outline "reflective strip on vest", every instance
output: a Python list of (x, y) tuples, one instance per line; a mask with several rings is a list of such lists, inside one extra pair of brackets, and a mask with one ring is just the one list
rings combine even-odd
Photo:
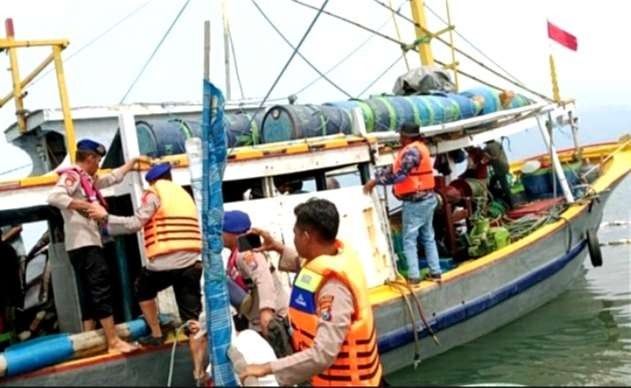
[(420, 155), (420, 164), (411, 170), (409, 175), (402, 181), (393, 185), (394, 193), (396, 197), (400, 197), (422, 191), (432, 190), (435, 186), (431, 157), (429, 150), (426, 145), (419, 141), (409, 144), (399, 151), (392, 167), (394, 174), (400, 170), (403, 156), (410, 148), (416, 148)]
[(367, 289), (364, 277), (357, 274), (363, 274), (363, 270), (359, 261), (352, 251), (343, 249), (340, 242), (340, 253), (335, 256), (321, 256), (307, 263), (297, 276), (292, 289), (288, 314), (292, 330), (292, 339), (295, 349), (299, 351), (313, 346), (318, 323), (317, 294), (323, 284), (333, 276), (347, 285), (352, 294), (355, 310), (351, 318), (351, 326), (334, 363), (326, 370), (316, 376), (312, 376), (311, 385), (316, 386), (377, 386), (381, 382), (382, 370), (377, 345), (377, 337), (372, 310), (368, 297)]
[(160, 198), (160, 206), (152, 218), (144, 227), (144, 242), (146, 255), (149, 260), (161, 255), (181, 251), (201, 252), (201, 235), (195, 203), (189, 194), (180, 186), (168, 180), (158, 180), (148, 189)]

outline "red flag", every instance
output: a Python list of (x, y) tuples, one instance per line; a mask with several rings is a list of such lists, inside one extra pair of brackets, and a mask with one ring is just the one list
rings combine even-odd
[(573, 35), (566, 31), (553, 24), (548, 21), (547, 23), (548, 35), (551, 39), (555, 41), (569, 49), (576, 51), (577, 49), (577, 38)]

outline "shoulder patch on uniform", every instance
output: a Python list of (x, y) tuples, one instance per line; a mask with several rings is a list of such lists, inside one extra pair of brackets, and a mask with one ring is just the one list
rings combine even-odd
[(65, 174), (65, 178), (64, 183), (67, 187), (71, 187), (76, 183), (77, 179), (77, 177), (73, 174)]
[(330, 321), (332, 317), (331, 314), (331, 309), (332, 303), (335, 297), (331, 295), (324, 295), (319, 298), (318, 303), (318, 316), (325, 321)]
[(254, 253), (250, 251), (248, 251), (243, 254), (243, 259), (246, 265), (252, 270), (256, 270), (258, 266), (256, 259), (256, 257)]
[(296, 278), (294, 285), (310, 292), (315, 293), (321, 283), (323, 279), (323, 276), (317, 273), (306, 268), (303, 268), (299, 273)]

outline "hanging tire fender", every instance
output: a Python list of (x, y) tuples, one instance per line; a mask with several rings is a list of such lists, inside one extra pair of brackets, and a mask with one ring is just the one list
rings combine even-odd
[(588, 230), (586, 234), (588, 247), (591, 261), (593, 267), (597, 267), (602, 266), (603, 262), (602, 257), (602, 253), (600, 247), (599, 241), (597, 236), (597, 232), (594, 230)]

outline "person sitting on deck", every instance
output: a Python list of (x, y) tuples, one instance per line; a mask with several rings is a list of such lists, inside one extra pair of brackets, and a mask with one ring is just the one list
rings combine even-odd
[(107, 223), (109, 232), (113, 235), (135, 233), (143, 228), (145, 251), (147, 262), (135, 283), (135, 290), (144, 318), (151, 330), (149, 335), (138, 340), (142, 345), (159, 346), (164, 342), (166, 335), (162, 333), (159, 322), (156, 298), (158, 292), (170, 286), (174, 287), (178, 309), (182, 322), (197, 318), (201, 311), (200, 279), (202, 274), (201, 251), (201, 235), (196, 206), (190, 194), (180, 186), (172, 181), (170, 163), (163, 163), (153, 166), (144, 177), (151, 186), (143, 193), (141, 205), (132, 217), (109, 215), (104, 208), (95, 208), (90, 213), (90, 217)]
[[(281, 254), (279, 265), (281, 270), (298, 273), (291, 292), (289, 312), (294, 349), (297, 353), (271, 362), (260, 364), (248, 364), (240, 373), (241, 382), (250, 376), (259, 377), (274, 374), (279, 383), (284, 386), (302, 383), (310, 378), (313, 386), (333, 385), (360, 386), (376, 386), (382, 383), (382, 367), (377, 347), (375, 322), (362, 267), (355, 253), (336, 238), (340, 219), (336, 206), (328, 200), (313, 198), (295, 207), (294, 243), (296, 250), (285, 246), (276, 240), (266, 231), (255, 228), (251, 231), (263, 237), (262, 250), (272, 250)], [(352, 357), (359, 351), (364, 357)], [(300, 258), (304, 258), (303, 265)]]
[(488, 169), (489, 159), (483, 150), (479, 147), (471, 146), (473, 147), (467, 147), (466, 151), (467, 153), (467, 165), (466, 170), (458, 177), (462, 179), (465, 178), (482, 180), (486, 182), (488, 178)]
[(88, 139), (77, 142), (76, 165), (58, 171), (61, 176), (47, 198), (49, 204), (60, 209), (64, 222), (64, 241), (70, 261), (81, 286), (85, 297), (81, 299), (81, 309), (84, 331), (94, 330), (96, 326), (95, 320), (99, 320), (107, 340), (108, 349), (128, 353), (137, 349), (137, 347), (122, 340), (117, 334), (113, 317), (112, 295), (109, 271), (103, 249), (103, 224), (88, 217), (89, 211), (96, 207), (101, 208), (107, 205), (99, 190), (121, 182), (125, 176), (139, 160), (133, 159), (108, 174), (96, 176), (102, 158), (107, 152), (103, 145)]

